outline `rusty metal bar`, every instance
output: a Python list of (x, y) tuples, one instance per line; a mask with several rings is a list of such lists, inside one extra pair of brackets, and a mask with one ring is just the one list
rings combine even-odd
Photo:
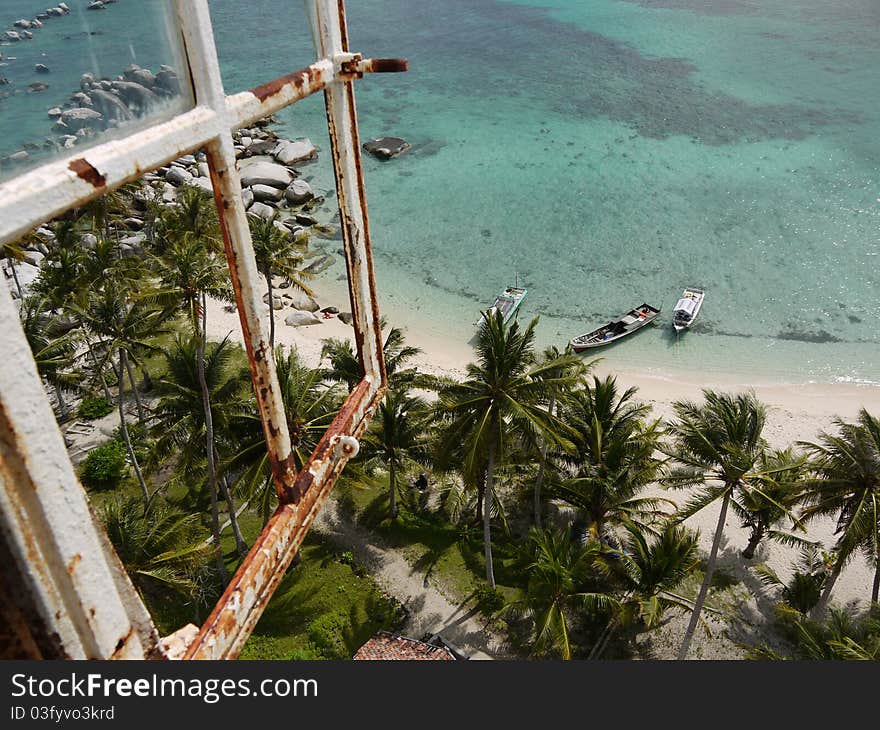
[(364, 380), (351, 394), (293, 485), (298, 500), (279, 506), (244, 560), (194, 641), (189, 646), (184, 659), (233, 659), (237, 657), (290, 563), (298, 551), (312, 523), (330, 492), (335, 481), (348, 459), (356, 454), (356, 440), (366, 428), (370, 417), (378, 406), (382, 393), (376, 392), (370, 397), (371, 386)]
[(0, 369), (0, 512), (4, 552), (13, 555), (15, 564), (3, 567), (6, 579), (14, 579), (14, 592), (5, 598), (26, 601), (32, 613), (27, 615), (31, 636), (47, 658), (142, 658), (159, 654), (158, 637), (148, 614), (99, 526), (94, 523), (87, 498), (78, 482), (59, 429), (46, 426), (55, 419), (7, 286), (0, 285), (0, 330), (3, 334), (3, 365)]
[[(373, 271), (353, 91), (351, 81), (338, 79), (324, 89), (349, 279), (349, 284), (358, 353), (365, 377), (352, 392), (299, 475), (278, 498), (281, 505), (245, 559), (184, 657), (188, 659), (206, 659), (235, 658), (267, 605), (271, 595), (300, 546), (314, 518), (346, 461), (358, 451), (357, 439), (366, 427), (387, 386)], [(319, 57), (348, 57), (343, 3), (330, 0), (315, 0), (309, 5)]]
[(145, 173), (201, 147), (219, 133), (217, 115), (211, 108), (199, 107), (120, 140), (109, 141), (90, 149), (50, 163), (0, 185), (0, 242), (15, 241), (36, 226), (70, 209), (140, 177)]
[(229, 96), (227, 100), (231, 124), (234, 129), (247, 126), (278, 111), (283, 108), (323, 89), (326, 84), (334, 78), (339, 71), (332, 59), (322, 59), (306, 68), (287, 75), (248, 91)]
[[(352, 81), (366, 72), (406, 70), (405, 59), (367, 59), (349, 52), (343, 0), (306, 0), (319, 60), (311, 66), (245, 93), (224, 97), (206, 0), (174, 0), (198, 106), (189, 112), (120, 141), (107, 142), (79, 155), (48, 164), (0, 187), (0, 241), (14, 240), (36, 225), (200, 147), (205, 147), (258, 405), (280, 506), (187, 652), (186, 658), (235, 657), (256, 623), (345, 463), (358, 452), (358, 440), (383, 396), (387, 384), (382, 350)], [(240, 188), (231, 131), (324, 89), (358, 354), (364, 374), (299, 475), (294, 472), (287, 424), (274, 364), (261, 318), (262, 292)], [(52, 413), (31, 359), (28, 388), (38, 387), (33, 420), (8, 397), (21, 383), (6, 382), (13, 369), (0, 367), (0, 502), (4, 525), (16, 523), (18, 562), (30, 567), (41, 589), (46, 623), (61, 632), (59, 653), (66, 656), (145, 657), (165, 655), (150, 620), (99, 527), (80, 515), (88, 501), (76, 481), (58, 429), (49, 429), (39, 462), (26, 449), (32, 440), (38, 444)], [(14, 311), (8, 291), (0, 292), (0, 331), (6, 332)], [(15, 316), (15, 354), (30, 354)], [(94, 596), (104, 600), (101, 611), (92, 605)], [(93, 579), (93, 585), (83, 586), (81, 576)], [(61, 471), (45, 473), (47, 463)], [(55, 499), (59, 514), (49, 514)], [(87, 548), (71, 554), (73, 545)], [(21, 425), (31, 430), (19, 437)]]
[(362, 77), (364, 73), (399, 72), (406, 71), (408, 67), (407, 59), (362, 59), (360, 55), (344, 53), (335, 58), (324, 58), (305, 68), (279, 78), (250, 90), (227, 97), (232, 130), (245, 127), (321, 90), (338, 78)]
[[(325, 99), (340, 212), (341, 229), (345, 249), (358, 356), (364, 370), (364, 375), (376, 389), (384, 388), (387, 380), (386, 376), (372, 263), (371, 248), (353, 84), (350, 80), (336, 80), (325, 88)], [(308, 5), (319, 56), (337, 57), (349, 53), (344, 4), (343, 0), (311, 0)]]
[(283, 496), (295, 477), (295, 472), (288, 467), (291, 444), (283, 402), (275, 368), (274, 355), (261, 317), (262, 285), (255, 259), (247, 216), (243, 203), (234, 147), (230, 129), (226, 103), (206, 0), (175, 0), (190, 66), (197, 103), (216, 109), (220, 116), (222, 131), (207, 145), (206, 150), (213, 188), (254, 387), (255, 394), (279, 497)]

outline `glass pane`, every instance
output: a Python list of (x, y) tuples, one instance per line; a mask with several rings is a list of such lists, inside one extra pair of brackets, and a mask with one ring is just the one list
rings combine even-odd
[(194, 105), (188, 82), (181, 88), (180, 80), (186, 78), (186, 65), (170, 2), (162, 0), (99, 3), (74, 0), (47, 9), (41, 0), (3, 0), (0, 16), (0, 182), (57, 156), (66, 156), (109, 139), (121, 137), (186, 110)]
[(299, 0), (280, 2), (276, 0), (250, 0), (246, 4), (236, 0), (208, 0), (223, 81), (227, 95), (245, 91), (309, 65), (315, 61), (315, 52), (305, 4)]

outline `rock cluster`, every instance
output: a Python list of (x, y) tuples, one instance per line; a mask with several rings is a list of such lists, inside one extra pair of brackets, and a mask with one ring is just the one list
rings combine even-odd
[[(43, 27), (44, 22), (54, 17), (62, 17), (70, 13), (70, 8), (66, 3), (62, 2), (39, 13), (32, 19), (23, 18), (15, 21), (12, 28), (4, 31), (0, 34), (0, 41), (7, 43), (15, 43), (33, 39), (35, 31)], [(110, 2), (116, 2), (116, 0), (107, 0)]]
[[(312, 229), (328, 234), (327, 226), (321, 226), (310, 213), (325, 201), (324, 195), (316, 195), (295, 166), (317, 159), (318, 150), (308, 138), (290, 140), (279, 137), (270, 126), (274, 119), (270, 117), (257, 123), (253, 127), (236, 131), (233, 136), (242, 188), (242, 200), (248, 215), (272, 221), (276, 227), (295, 240), (305, 240)], [(180, 158), (142, 178), (144, 184), (138, 194), (144, 207), (150, 199), (166, 205), (175, 205), (179, 190), (184, 186), (194, 186), (213, 193), (207, 161), (203, 151)], [(290, 282), (279, 282), (270, 305), (277, 311), (287, 307), (291, 310), (283, 320), (290, 326), (307, 326), (321, 323), (335, 314), (330, 308), (320, 311), (320, 304), (305, 293), (293, 290), (288, 293)], [(308, 273), (317, 274), (333, 263), (333, 257), (322, 253), (307, 268)], [(137, 219), (126, 219), (126, 225), (136, 232), (144, 224)], [(351, 313), (341, 313), (338, 319), (351, 324)], [(263, 299), (268, 308), (270, 303), (266, 294)], [(144, 234), (134, 232), (132, 240)]]
[[(80, 87), (60, 106), (54, 106), (47, 110), (47, 116), (54, 122), (52, 128), (56, 136), (47, 139), (41, 144), (31, 143), (21, 150), (5, 158), (0, 158), (0, 166), (28, 160), (32, 151), (41, 147), (71, 149), (80, 139), (88, 138), (108, 129), (117, 128), (147, 114), (168, 100), (180, 94), (180, 83), (176, 72), (171, 66), (161, 66), (156, 73), (132, 63), (122, 74), (112, 78), (99, 78), (90, 72), (81, 76)], [(34, 82), (28, 86), (28, 93), (44, 91), (49, 85), (41, 82)]]

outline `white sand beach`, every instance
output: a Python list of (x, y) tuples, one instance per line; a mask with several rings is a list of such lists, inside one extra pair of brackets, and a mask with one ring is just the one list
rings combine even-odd
[[(847, 383), (819, 384), (750, 383), (746, 377), (698, 373), (670, 376), (640, 373), (635, 368), (614, 370), (623, 386), (637, 386), (639, 399), (651, 403), (656, 417), (671, 417), (673, 403), (680, 399), (701, 400), (701, 389), (709, 387), (727, 391), (752, 390), (769, 407), (765, 436), (772, 447), (783, 448), (800, 440), (814, 440), (822, 430), (833, 430), (833, 418), (854, 419), (862, 406), (874, 413), (880, 413), (880, 386)], [(461, 377), (473, 356), (472, 346), (466, 341), (450, 339), (446, 323), (430, 319), (407, 304), (383, 300), (380, 295), (381, 310), (391, 323), (404, 329), (407, 343), (421, 348), (422, 352), (415, 362), (424, 372)], [(284, 318), (290, 310), (286, 308), (276, 312), (276, 343), (296, 347), (306, 362), (313, 366), (319, 365), (322, 340), (328, 338), (352, 338), (352, 328), (334, 316), (318, 325), (293, 328), (284, 324)], [(718, 566), (754, 589), (759, 583), (738, 554), (748, 539), (748, 532), (729, 512)], [(874, 572), (860, 555), (846, 569), (836, 585), (834, 599), (840, 604), (852, 602), (867, 606)], [(341, 312), (350, 311), (347, 282), (339, 279), (342, 265), (334, 265), (329, 272), (314, 282), (312, 287), (321, 306), (336, 306)], [(220, 338), (230, 333), (235, 340), (242, 341), (237, 312), (226, 312), (219, 302), (211, 302), (208, 314), (209, 338)], [(769, 548), (762, 544), (751, 564), (766, 561), (784, 579), (790, 575), (792, 562), (797, 556), (797, 550), (774, 544)], [(719, 507), (711, 507), (691, 518), (687, 524), (699, 530), (704, 550), (710, 547)], [(772, 601), (744, 597), (742, 606), (743, 626), (771, 616)], [(808, 538), (821, 541), (827, 549), (834, 543), (834, 524), (830, 520), (811, 523)], [(709, 642), (699, 650), (705, 658), (729, 658), (734, 646)], [(656, 492), (681, 504), (687, 496), (682, 492), (670, 492), (657, 487)], [(675, 631), (683, 630), (677, 619), (670, 624), (669, 652), (673, 652)], [(600, 362), (593, 371), (601, 377), (610, 371)], [(668, 653), (655, 645), (654, 651), (660, 655)], [(653, 641), (663, 642), (662, 635)]]

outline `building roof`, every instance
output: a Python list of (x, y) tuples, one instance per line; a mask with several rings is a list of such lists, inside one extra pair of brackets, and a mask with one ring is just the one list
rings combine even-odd
[(353, 658), (355, 660), (433, 660), (448, 661), (457, 659), (447, 647), (441, 645), (435, 645), (413, 639), (395, 635), (385, 631), (380, 631), (358, 649)]

